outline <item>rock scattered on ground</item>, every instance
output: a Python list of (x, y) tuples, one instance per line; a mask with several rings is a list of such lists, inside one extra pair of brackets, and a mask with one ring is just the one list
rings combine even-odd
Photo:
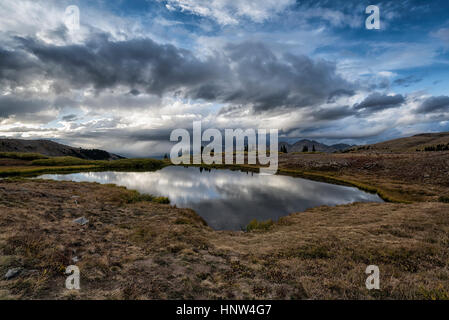
[(83, 226), (83, 225), (87, 225), (85, 224), (89, 223), (89, 220), (84, 217), (79, 217), (81, 218), (78, 218), (74, 220), (73, 221), (73, 222)]
[(22, 268), (18, 267), (16, 268), (9, 269), (5, 275), (5, 279), (8, 280), (12, 279), (19, 275), (22, 271)]

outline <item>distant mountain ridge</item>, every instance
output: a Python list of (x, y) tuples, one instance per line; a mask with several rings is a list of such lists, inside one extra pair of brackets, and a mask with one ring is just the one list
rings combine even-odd
[(115, 160), (125, 158), (118, 155), (110, 153), (106, 151), (98, 149), (89, 149), (77, 148), (57, 143), (50, 140), (34, 140), (12, 139), (0, 139), (0, 152), (10, 152), (33, 153), (37, 153), (49, 156), (70, 156), (88, 160)]
[(287, 149), (287, 152), (302, 152), (305, 146), (307, 147), (309, 152), (313, 151), (313, 147), (318, 152), (324, 152), (328, 153), (337, 152), (343, 151), (352, 147), (354, 147), (350, 145), (346, 144), (338, 144), (330, 145), (323, 144), (313, 140), (303, 139), (298, 141), (293, 144), (290, 144), (286, 142), (279, 142), (279, 152), (284, 145)]

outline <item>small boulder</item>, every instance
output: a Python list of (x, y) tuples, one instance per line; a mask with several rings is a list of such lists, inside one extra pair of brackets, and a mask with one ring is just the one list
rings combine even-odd
[(88, 220), (84, 217), (79, 217), (81, 218), (78, 218), (74, 220), (73, 221), (73, 222), (78, 224), (81, 225), (85, 225), (90, 221)]
[(22, 269), (23, 268), (17, 267), (19, 268), (15, 268), (9, 269), (5, 275), (5, 279), (8, 280), (12, 279), (19, 275), (21, 273)]

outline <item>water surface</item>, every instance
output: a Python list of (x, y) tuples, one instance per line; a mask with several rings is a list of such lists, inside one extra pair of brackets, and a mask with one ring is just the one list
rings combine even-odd
[(356, 188), (336, 185), (280, 175), (268, 176), (238, 171), (224, 170), (214, 170), (209, 171), (194, 167), (170, 166), (154, 172), (91, 172), (68, 174), (46, 174), (38, 178), (83, 182), (111, 183), (153, 195), (169, 197), (172, 205), (194, 209), (213, 228), (219, 230), (241, 230), (253, 219), (261, 220), (276, 219), (291, 213), (322, 205), (335, 205), (356, 202), (383, 202), (378, 195), (367, 193)]

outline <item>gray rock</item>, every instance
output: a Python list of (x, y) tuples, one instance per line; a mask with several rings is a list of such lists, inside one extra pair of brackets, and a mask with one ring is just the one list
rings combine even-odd
[(88, 223), (90, 221), (88, 220), (84, 217), (79, 217), (81, 218), (78, 218), (74, 220), (73, 221), (73, 222), (78, 224), (80, 225), (84, 225)]
[(9, 269), (5, 275), (5, 279), (8, 280), (12, 279), (19, 275), (21, 273), (22, 269), (23, 268), (17, 267), (19, 268), (15, 268)]

